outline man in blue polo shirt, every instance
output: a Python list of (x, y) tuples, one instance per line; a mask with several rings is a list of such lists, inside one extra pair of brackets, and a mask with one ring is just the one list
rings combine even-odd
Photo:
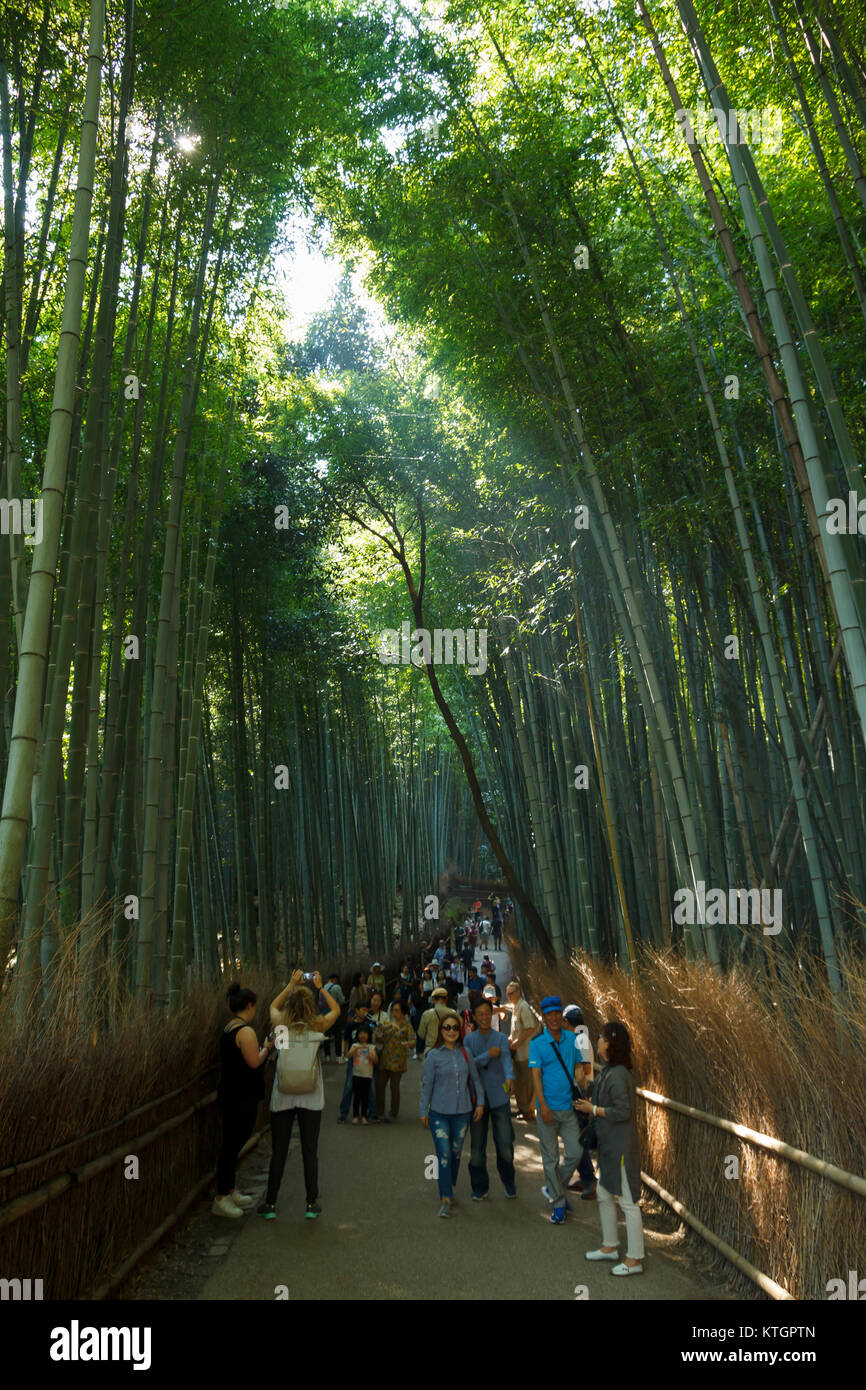
[[(563, 1029), (562, 1002), (558, 996), (547, 996), (540, 1002), (545, 1031), (530, 1042), (528, 1065), (533, 1082), (544, 1171), (547, 1181), (541, 1192), (553, 1206), (550, 1222), (557, 1225), (564, 1224), (570, 1205), (566, 1198), (566, 1188), (581, 1158), (578, 1118), (573, 1108), (573, 1083), (578, 1081), (583, 1059), (575, 1044), (575, 1035)], [(564, 1146), (563, 1162), (559, 1164), (559, 1138)]]

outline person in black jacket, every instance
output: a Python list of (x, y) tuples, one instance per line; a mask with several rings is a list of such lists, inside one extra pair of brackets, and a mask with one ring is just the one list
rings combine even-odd
[(257, 995), (234, 981), (227, 992), (227, 999), (232, 1015), (220, 1038), (221, 1077), (218, 1089), (218, 1099), (222, 1113), (223, 1139), (217, 1169), (217, 1195), (212, 1207), (213, 1214), (238, 1219), (253, 1202), (253, 1198), (234, 1189), (237, 1157), (253, 1130), (259, 1103), (264, 1098), (263, 1067), (274, 1044), (270, 1037), (260, 1049), (252, 1024), (256, 1011)]

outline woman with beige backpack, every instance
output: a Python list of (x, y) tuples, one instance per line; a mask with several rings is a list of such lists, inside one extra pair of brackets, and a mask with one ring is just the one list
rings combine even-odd
[[(275, 1206), (285, 1165), (296, 1114), (299, 1128), (306, 1193), (306, 1217), (313, 1220), (322, 1212), (318, 1202), (318, 1140), (324, 1100), (324, 1090), (318, 1051), (326, 1033), (340, 1016), (339, 1005), (323, 986), (319, 971), (307, 976), (296, 969), (289, 983), (270, 1005), (270, 1015), (278, 1051), (270, 1108), (272, 1150), (266, 1195), (257, 1212), (266, 1219), (275, 1219)], [(329, 1011), (322, 1015), (316, 1011), (319, 993), (324, 999)]]

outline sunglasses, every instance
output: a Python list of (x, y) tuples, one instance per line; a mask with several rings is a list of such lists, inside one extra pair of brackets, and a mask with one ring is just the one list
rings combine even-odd
[(443, 1025), (442, 1031), (452, 1031), (459, 1032), (459, 1025)]

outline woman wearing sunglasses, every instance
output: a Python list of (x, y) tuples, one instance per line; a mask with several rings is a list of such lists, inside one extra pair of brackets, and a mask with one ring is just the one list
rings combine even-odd
[(459, 1016), (450, 1012), (440, 1017), (436, 1041), (425, 1057), (420, 1105), (420, 1118), (424, 1126), (431, 1129), (437, 1157), (440, 1217), (450, 1217), (453, 1203), (453, 1189), (457, 1179), (462, 1151), (470, 1121), (480, 1119), (483, 1113), (483, 1089), (475, 1060), (462, 1046), (462, 1030)]

